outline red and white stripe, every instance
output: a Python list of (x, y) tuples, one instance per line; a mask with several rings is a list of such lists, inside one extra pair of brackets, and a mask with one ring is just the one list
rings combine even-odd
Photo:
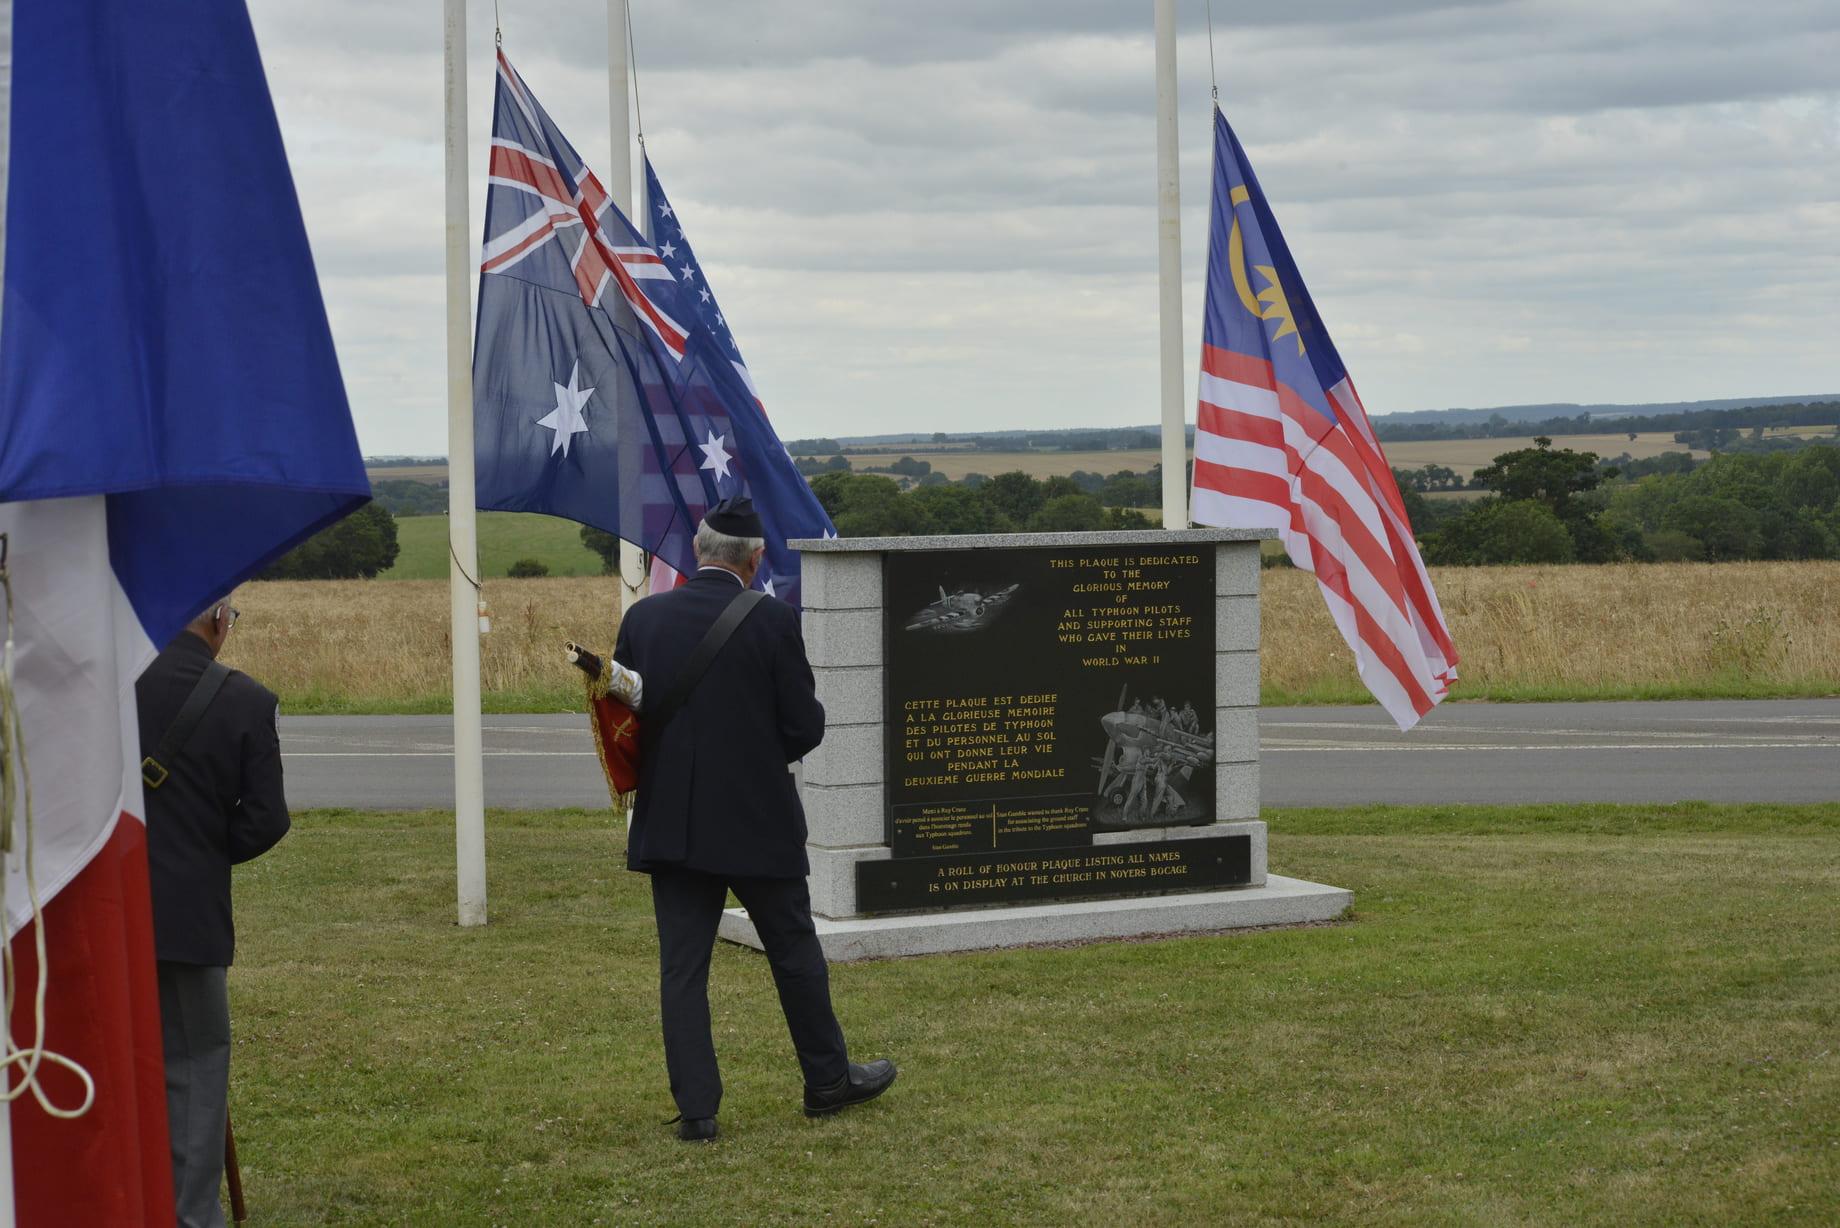
[(1338, 420), (1324, 416), (1276, 378), (1271, 362), (1204, 345), (1195, 448), (1193, 507), (1197, 523), (1277, 529), (1294, 564), (1315, 574), (1334, 621), (1353, 654), (1363, 681), (1402, 729), (1410, 727), (1446, 695), (1455, 676), (1456, 657), (1442, 613), (1413, 540), (1397, 488), (1350, 381), (1328, 391), (1343, 416)]

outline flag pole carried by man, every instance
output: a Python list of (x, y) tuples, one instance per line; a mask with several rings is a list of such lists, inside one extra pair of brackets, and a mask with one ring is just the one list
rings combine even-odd
[(1212, 526), (1276, 529), (1293, 564), (1314, 574), (1331, 616), (1354, 656), (1362, 681), (1402, 730), (1411, 727), (1447, 695), (1458, 659), (1393, 477), (1352, 382), (1307, 291), (1242, 146), (1216, 106), (1213, 186), (1192, 496), (1194, 521)]

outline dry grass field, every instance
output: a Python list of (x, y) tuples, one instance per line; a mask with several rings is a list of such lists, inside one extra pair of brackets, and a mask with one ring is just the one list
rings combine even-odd
[[(1840, 694), (1840, 617), (1833, 612), (1833, 594), (1840, 591), (1840, 562), (1437, 568), (1433, 576), (1462, 660), (1456, 698), (1535, 699), (1738, 697)], [(289, 711), (440, 711), (448, 707), (448, 588), (442, 581), (252, 582), (235, 596), (243, 615), (224, 657), (278, 691)], [(614, 637), (614, 580), (596, 577), (486, 581), (493, 630), (482, 641), (482, 680), (488, 711), (555, 711), (580, 705), (580, 685), (559, 651), (564, 639), (610, 648)], [(1366, 696), (1309, 575), (1282, 567), (1263, 573), (1263, 693), (1267, 704), (1361, 702)]]
[(1766, 428), (1764, 433), (1766, 438), (1820, 438), (1833, 439), (1840, 438), (1840, 429), (1834, 426), (1814, 425)]
[(385, 467), (367, 469), (367, 476), (373, 482), (392, 479), (413, 480), (433, 483), (446, 481), (448, 473), (448, 468), (445, 462), (422, 465)]
[[(1496, 439), (1408, 441), (1387, 443), (1383, 446), (1390, 465), (1401, 469), (1413, 469), (1430, 464), (1446, 466), (1467, 477), (1502, 453), (1534, 446), (1532, 436)], [(1666, 432), (1639, 433), (1633, 442), (1626, 433), (1557, 436), (1553, 438), (1554, 447), (1612, 458), (1627, 452), (1633, 459), (1645, 459), (1668, 452), (1687, 451)], [(1692, 454), (1700, 460), (1710, 456), (1706, 451), (1696, 451)]]
[[(451, 706), (448, 584), (438, 580), (360, 581), (255, 582), (240, 587), (234, 599), (242, 614), (223, 656), (227, 664), (246, 670), (278, 693), (289, 712), (443, 711)], [(481, 641), (481, 681), (488, 711), (554, 711), (581, 705), (579, 674), (563, 660), (562, 644), (568, 640), (611, 650), (616, 627), (614, 579), (601, 577), (484, 581), (492, 629)]]
[[(1753, 563), (1433, 568), (1432, 577), (1462, 662), (1455, 697), (1504, 699), (1750, 697), (1840, 693), (1840, 619), (1834, 612), (1833, 595), (1840, 590), (1840, 562)], [(1289, 568), (1264, 572), (1262, 679), (1266, 702), (1353, 702), (1361, 697), (1347, 650), (1338, 640), (1312, 576)]]

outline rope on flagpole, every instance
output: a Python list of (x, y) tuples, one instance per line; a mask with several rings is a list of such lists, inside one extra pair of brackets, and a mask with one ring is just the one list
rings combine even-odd
[[(6, 939), (4, 951), (4, 1039), (0, 1054), (0, 1102), (10, 1103), (30, 1091), (48, 1117), (73, 1120), (87, 1113), (96, 1100), (96, 1082), (81, 1064), (44, 1046), (49, 976), (44, 915), (38, 891), (34, 858), (35, 829), (30, 782), (13, 683), (13, 595), (7, 561), (7, 536), (0, 533), (0, 590), (4, 590), (4, 647), (0, 662), (0, 846), (10, 851), (16, 816), (23, 831), (23, 865), (29, 902), (37, 966), (32, 1044), (21, 1047), (12, 1035), (12, 1020), (17, 991), (15, 962), (11, 936)], [(45, 1064), (65, 1068), (83, 1085), (82, 1100), (75, 1108), (63, 1109), (52, 1103), (38, 1075)], [(4, 875), (0, 873), (0, 917), (4, 916)], [(13, 1085), (10, 1073), (15, 1066), (23, 1067), (18, 1083)]]
[(626, 10), (627, 40), (629, 65), (632, 81), (632, 93), (635, 118), (636, 140), (643, 151), (645, 143), (636, 49), (633, 33), (632, 6), (629, 0)]
[(498, 0), (494, 0), (494, 25), (495, 47), (502, 48), (502, 24)]
[(1214, 39), (1211, 6), (1211, 0), (1206, 0), (1205, 7), (1206, 13), (1210, 74), (1211, 96), (1217, 107), (1219, 92), (1215, 64)]
[[(631, 77), (636, 139), (644, 158), (646, 154), (642, 104), (636, 46), (632, 15), (632, 4), (629, 0), (626, 9), (628, 64)], [(628, 583), (622, 572), (620, 579), (628, 593), (643, 596), (647, 585), (655, 556), (649, 550), (641, 553), (641, 574), (648, 578), (636, 586)], [(642, 183), (639, 190), (646, 191)]]
[(455, 566), (466, 581), (476, 592), (482, 593), (482, 586), (480, 582), (467, 572), (465, 566), (461, 561), (454, 545), (450, 534), (449, 542), (450, 546), (450, 555)]

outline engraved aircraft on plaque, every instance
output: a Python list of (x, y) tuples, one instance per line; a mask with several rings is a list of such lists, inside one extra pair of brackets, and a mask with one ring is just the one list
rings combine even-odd
[(1007, 587), (989, 593), (974, 589), (964, 589), (949, 593), (943, 586), (939, 586), (939, 598), (910, 616), (905, 625), (905, 630), (938, 633), (961, 633), (979, 630), (992, 623), (1020, 589), (1020, 584), (1012, 584)]

